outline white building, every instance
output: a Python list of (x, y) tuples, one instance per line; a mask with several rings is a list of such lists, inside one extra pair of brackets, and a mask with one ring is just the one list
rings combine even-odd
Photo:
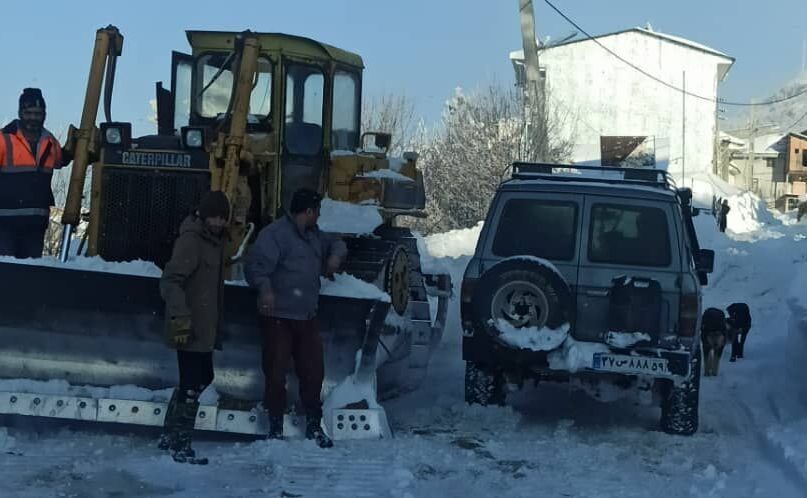
[[(539, 47), (539, 60), (545, 83), (548, 106), (567, 116), (564, 124), (566, 133), (574, 144), (573, 162), (580, 164), (614, 164), (614, 150), (634, 149), (655, 158), (655, 166), (668, 170), (680, 180), (683, 173), (688, 185), (692, 174), (713, 172), (717, 135), (717, 89), (734, 63), (734, 59), (721, 52), (688, 40), (653, 31), (649, 27), (629, 29), (596, 37), (597, 41), (635, 66), (676, 88), (671, 88), (647, 76), (616, 57), (588, 38)], [(519, 80), (523, 81), (523, 50), (510, 53)], [(687, 92), (703, 97), (685, 96), (679, 89), (685, 87)]]

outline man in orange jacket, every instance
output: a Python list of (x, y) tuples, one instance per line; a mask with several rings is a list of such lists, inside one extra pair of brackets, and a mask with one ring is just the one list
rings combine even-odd
[(5, 126), (0, 134), (0, 256), (12, 256), (18, 258), (41, 258), (44, 244), (44, 235), (48, 226), (50, 207), (55, 204), (51, 184), (53, 171), (69, 163), (72, 158), (66, 157), (58, 141), (44, 126), (46, 111), (45, 101), (39, 89), (25, 88), (20, 96), (18, 119)]

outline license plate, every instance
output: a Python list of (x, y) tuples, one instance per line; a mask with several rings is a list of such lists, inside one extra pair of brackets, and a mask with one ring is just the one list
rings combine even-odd
[(671, 375), (668, 366), (668, 360), (660, 358), (652, 358), (637, 356), (618, 355), (605, 353), (595, 353), (593, 356), (592, 368), (595, 370), (622, 373), (644, 374), (657, 375)]

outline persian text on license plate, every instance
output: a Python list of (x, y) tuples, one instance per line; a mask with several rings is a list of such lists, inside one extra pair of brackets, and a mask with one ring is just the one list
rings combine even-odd
[(592, 368), (596, 370), (623, 373), (648, 374), (655, 375), (671, 375), (668, 366), (668, 360), (660, 358), (652, 358), (637, 356), (618, 355), (605, 353), (594, 353)]

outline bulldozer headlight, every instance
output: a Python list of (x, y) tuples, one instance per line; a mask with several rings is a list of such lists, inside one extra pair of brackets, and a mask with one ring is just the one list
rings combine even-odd
[(195, 149), (204, 147), (204, 131), (199, 128), (183, 128), (182, 134), (185, 147)]
[(101, 123), (101, 133), (104, 145), (111, 146), (117, 148), (126, 148), (130, 145), (131, 139), (131, 123), (115, 122)]
[(122, 136), (120, 128), (106, 128), (105, 138), (106, 142), (113, 145), (119, 145), (122, 140)]

